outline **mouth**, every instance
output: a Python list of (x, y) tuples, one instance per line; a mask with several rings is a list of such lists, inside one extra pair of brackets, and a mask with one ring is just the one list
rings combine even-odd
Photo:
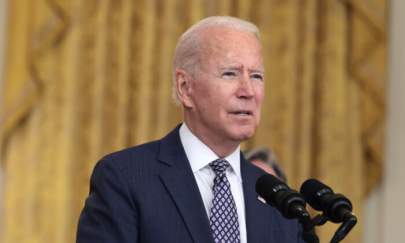
[(230, 114), (243, 117), (251, 116), (254, 114), (250, 111), (246, 110), (237, 110), (239, 111), (235, 111), (229, 112)]

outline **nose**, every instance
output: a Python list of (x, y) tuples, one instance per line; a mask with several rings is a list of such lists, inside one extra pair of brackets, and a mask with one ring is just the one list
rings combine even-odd
[(250, 99), (253, 98), (255, 93), (252, 81), (249, 76), (249, 74), (246, 74), (241, 77), (237, 94), (238, 98), (246, 99)]

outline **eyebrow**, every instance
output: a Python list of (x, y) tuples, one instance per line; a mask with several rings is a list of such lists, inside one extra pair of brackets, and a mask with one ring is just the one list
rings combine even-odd
[(242, 68), (242, 67), (240, 64), (239, 66), (235, 65), (231, 66), (233, 65), (229, 66), (224, 66), (220, 68), (221, 72), (223, 70), (236, 70), (240, 71)]
[(252, 73), (259, 73), (263, 74), (264, 72), (264, 70), (249, 69), (248, 69), (249, 72)]
[[(242, 65), (237, 66), (236, 65), (234, 66), (221, 67), (220, 69), (221, 71), (232, 70), (240, 71), (242, 69)], [(263, 74), (264, 72), (264, 70), (262, 69), (248, 69), (248, 72), (251, 73), (259, 73)]]

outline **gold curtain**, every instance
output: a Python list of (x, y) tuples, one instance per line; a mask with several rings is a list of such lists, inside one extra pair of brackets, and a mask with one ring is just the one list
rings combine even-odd
[[(5, 172), (4, 219), (3, 243), (74, 242), (78, 216), (88, 191), (89, 176), (96, 161), (105, 153), (161, 137), (181, 120), (181, 110), (171, 102), (171, 60), (176, 39), (189, 25), (207, 15), (234, 15), (253, 21), (261, 28), (266, 64), (266, 96), (262, 123), (255, 138), (245, 144), (246, 148), (257, 146), (268, 146), (274, 150), (287, 174), (292, 187), (297, 188), (307, 177), (316, 177), (333, 187), (336, 191), (345, 193), (353, 202), (360, 221), (344, 242), (361, 243), (362, 201), (381, 177), (383, 156), (386, 73), (386, 14), (387, 0), (225, 0), (86, 0), (14, 0), (9, 2), (9, 27), (5, 77), (1, 104), (0, 129), (0, 159)], [(322, 242), (329, 240), (337, 226), (328, 224), (318, 231)]]

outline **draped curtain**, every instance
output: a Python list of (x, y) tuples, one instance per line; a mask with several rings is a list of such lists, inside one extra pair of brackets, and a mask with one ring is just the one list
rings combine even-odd
[[(244, 144), (244, 148), (263, 146), (269, 147), (275, 152), (282, 167), (286, 172), (291, 186), (297, 189), (306, 178), (315, 177), (350, 197), (360, 221), (344, 242), (361, 243), (362, 205), (367, 193), (379, 182), (382, 171), (384, 155), (384, 141), (387, 35), (386, 28), (387, 0), (377, 0), (183, 0), (11, 0), (9, 4), (9, 20), (5, 77), (0, 112), (0, 161), (5, 174), (4, 213), (2, 239), (4, 243), (74, 242), (78, 217), (88, 191), (89, 176), (96, 161), (106, 153), (161, 137), (181, 121), (181, 108), (173, 104), (171, 97), (171, 62), (176, 41), (180, 34), (195, 21), (209, 15), (228, 15), (237, 16), (254, 22), (261, 30), (266, 68), (266, 96), (261, 124), (255, 137)], [(334, 224), (328, 224), (318, 231), (322, 242), (328, 242), (336, 228)]]

